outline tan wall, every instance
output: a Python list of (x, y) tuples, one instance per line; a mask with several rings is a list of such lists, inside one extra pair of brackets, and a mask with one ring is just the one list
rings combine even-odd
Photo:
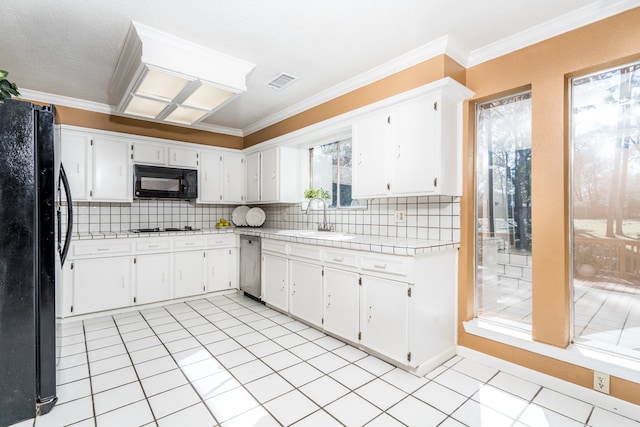
[(94, 112), (62, 106), (56, 106), (56, 123), (137, 135), (161, 138), (186, 142), (237, 149), (243, 149), (243, 137), (221, 134), (158, 123)]
[[(466, 85), (476, 93), (465, 112), (464, 191), (461, 206), (461, 243), (459, 273), (459, 306), (460, 322), (474, 317), (474, 202), (474, 112), (476, 102), (528, 87), (532, 88), (532, 190), (533, 276), (533, 340), (564, 348), (570, 343), (570, 306), (569, 183), (570, 164), (568, 134), (568, 78), (574, 75), (640, 59), (640, 7), (625, 13), (570, 32), (468, 69), (466, 73)], [(460, 323), (459, 328), (459, 344), (554, 376), (583, 386), (591, 388), (593, 373), (587, 369), (466, 334)], [(619, 378), (611, 378), (611, 395), (640, 405), (640, 384), (629, 382)]]
[(446, 55), (440, 55), (390, 76), (326, 102), (245, 137), (245, 147), (249, 147), (254, 145), (339, 115), (406, 91), (446, 77), (450, 77), (464, 84), (465, 72), (464, 68)]

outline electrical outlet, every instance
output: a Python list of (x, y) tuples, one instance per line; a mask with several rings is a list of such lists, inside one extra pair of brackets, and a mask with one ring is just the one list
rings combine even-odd
[(395, 222), (398, 223), (404, 223), (405, 221), (405, 211), (395, 211)]
[(607, 394), (611, 393), (610, 392), (610, 378), (609, 374), (601, 373), (603, 372), (594, 371), (594, 381), (593, 388), (597, 391)]

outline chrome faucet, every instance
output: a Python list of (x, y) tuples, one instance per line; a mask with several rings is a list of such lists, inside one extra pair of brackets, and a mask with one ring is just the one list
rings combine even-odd
[(313, 201), (317, 200), (321, 202), (323, 207), (323, 222), (318, 224), (318, 231), (334, 231), (335, 225), (327, 223), (326, 210), (326, 203), (324, 199), (318, 198), (316, 197), (309, 200), (305, 214), (309, 214), (310, 209)]

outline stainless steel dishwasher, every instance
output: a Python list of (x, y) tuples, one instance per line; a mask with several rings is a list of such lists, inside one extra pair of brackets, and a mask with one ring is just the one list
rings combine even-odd
[(240, 235), (240, 289), (247, 295), (255, 299), (260, 300), (261, 296), (261, 244), (260, 237), (245, 235)]

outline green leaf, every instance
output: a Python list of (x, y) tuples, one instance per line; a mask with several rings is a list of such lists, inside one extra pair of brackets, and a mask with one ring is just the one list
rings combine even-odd
[(4, 70), (0, 70), (0, 80), (3, 80), (7, 78), (5, 77), (7, 77), (9, 73), (8, 72)]

